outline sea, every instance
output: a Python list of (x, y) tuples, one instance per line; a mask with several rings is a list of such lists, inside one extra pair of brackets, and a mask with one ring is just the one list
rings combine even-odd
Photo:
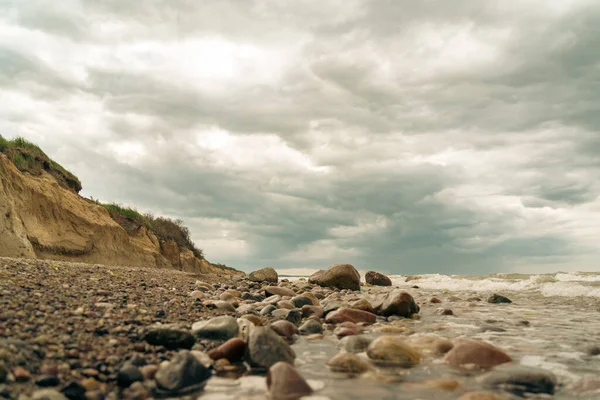
[[(503, 350), (512, 357), (513, 363), (531, 369), (543, 369), (555, 375), (558, 383), (554, 396), (538, 395), (529, 398), (574, 400), (589, 399), (600, 400), (600, 273), (576, 272), (559, 272), (538, 275), (498, 273), (482, 276), (430, 274), (422, 275), (390, 275), (393, 286), (409, 291), (421, 306), (420, 320), (406, 320), (407, 340), (419, 336), (432, 335), (448, 339), (467, 338), (487, 341)], [(464, 392), (487, 389), (480, 382), (481, 373), (457, 370), (446, 365), (441, 358), (431, 359), (414, 368), (395, 370), (379, 370), (376, 375), (352, 377), (330, 371), (325, 363), (339, 351), (339, 341), (331, 334), (320, 340), (308, 340), (301, 336), (294, 345), (297, 356), (296, 365), (300, 373), (318, 390), (310, 399), (413, 399), (457, 400)], [(266, 388), (260, 379), (250, 377), (241, 380), (236, 390), (220, 384), (218, 379), (208, 386), (209, 400), (226, 392), (234, 398), (254, 399), (264, 395)], [(450, 378), (460, 383), (457, 390), (428, 389), (421, 383)], [(373, 302), (384, 294), (384, 289), (364, 286), (360, 295)], [(492, 304), (485, 300), (492, 294), (504, 295), (513, 301), (509, 304)], [(454, 316), (438, 316), (435, 311), (440, 307), (452, 309)], [(279, 276), (293, 281), (306, 280), (305, 276)], [(377, 336), (377, 324), (365, 335), (373, 338)], [(443, 301), (436, 305), (429, 301), (433, 296)]]

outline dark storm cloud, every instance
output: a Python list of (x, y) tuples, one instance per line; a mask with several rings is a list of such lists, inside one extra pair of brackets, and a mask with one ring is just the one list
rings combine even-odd
[(0, 130), (33, 139), (82, 177), (85, 194), (184, 219), (209, 258), (247, 269), (260, 266), (321, 268), (335, 262), (354, 262), (361, 268), (404, 273), (429, 272), (483, 273), (520, 268), (594, 268), (599, 258), (594, 220), (600, 223), (598, 174), (600, 147), (600, 52), (600, 7), (593, 1), (549, 3), (533, 0), (520, 2), (442, 1), (222, 1), (154, 0), (146, 2), (83, 1), (62, 2), (59, 9), (42, 2), (11, 2), (0, 25)]

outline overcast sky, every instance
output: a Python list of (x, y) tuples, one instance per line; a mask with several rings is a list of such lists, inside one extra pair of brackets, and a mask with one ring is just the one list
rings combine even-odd
[(82, 195), (126, 204), (184, 220), (208, 259), (248, 271), (259, 267), (292, 268), (323, 268), (334, 263), (352, 263), (362, 270), (373, 269), (390, 273), (448, 273), (531, 272), (600, 269), (600, 2), (596, 0), (528, 0), (494, 1), (470, 0), (318, 0), (229, 0), (79, 0), (44, 1), (0, 0), (0, 133), (9, 137), (21, 135), (41, 145), (47, 153), (79, 176), (84, 185)]

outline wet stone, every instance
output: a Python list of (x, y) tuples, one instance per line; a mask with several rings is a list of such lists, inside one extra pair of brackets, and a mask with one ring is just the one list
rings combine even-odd
[(415, 302), (412, 296), (404, 291), (396, 290), (389, 293), (383, 301), (382, 304), (376, 307), (376, 312), (383, 316), (400, 316), (406, 318), (411, 318), (412, 316), (420, 311), (419, 307)]
[(356, 335), (358, 336), (347, 336), (340, 340), (339, 347), (340, 347), (347, 352), (354, 353), (358, 353), (365, 352), (372, 341), (372, 340), (364, 336)]
[(198, 321), (192, 325), (192, 333), (198, 338), (217, 340), (227, 340), (237, 336), (239, 332), (239, 327), (236, 319), (230, 316), (219, 316), (206, 321)]
[(32, 400), (68, 400), (64, 395), (56, 390), (52, 389), (43, 389), (34, 392), (31, 397)]
[(163, 346), (168, 349), (180, 349), (178, 348), (190, 349), (194, 345), (196, 340), (190, 332), (179, 325), (173, 324), (167, 325), (156, 325), (148, 328), (143, 337), (146, 342), (152, 345), (159, 346)]
[(232, 338), (215, 349), (208, 354), (211, 359), (215, 360), (222, 359), (226, 359), (231, 362), (235, 362), (240, 360), (243, 356), (246, 349), (246, 342), (239, 338)]
[(305, 335), (323, 333), (323, 328), (320, 322), (317, 321), (313, 319), (309, 319), (304, 323), (300, 326), (299, 330), (300, 334)]
[(502, 303), (512, 303), (512, 301), (506, 297), (501, 295), (496, 294), (492, 294), (487, 300), (488, 303), (493, 303), (497, 304)]
[(276, 310), (276, 307), (273, 305), (268, 305), (264, 307), (263, 307), (260, 312), (260, 315), (267, 316), (271, 314), (272, 312)]
[(288, 321), (297, 326), (299, 326), (302, 320), (302, 314), (301, 310), (297, 309), (291, 309), (293, 310), (289, 310), (289, 311), (285, 318)]
[(419, 352), (411, 347), (402, 339), (396, 336), (380, 336), (371, 343), (367, 350), (367, 354), (371, 360), (384, 364), (395, 365), (403, 367), (412, 367), (420, 361), (421, 356)]
[(157, 386), (159, 390), (174, 394), (202, 389), (211, 375), (211, 371), (207, 368), (195, 357), (187, 350), (180, 350), (172, 360), (161, 364), (156, 372), (155, 379)]
[(491, 372), (479, 378), (479, 381), (486, 387), (494, 389), (506, 391), (522, 397), (528, 394), (554, 394), (557, 384), (557, 380), (553, 373), (544, 369), (526, 366), (508, 364), (494, 368)]
[(332, 371), (336, 372), (340, 372), (352, 374), (360, 374), (365, 372), (371, 369), (371, 365), (367, 362), (361, 359), (353, 353), (340, 353), (335, 356), (326, 363), (326, 364)]
[(277, 362), (269, 368), (266, 380), (267, 385), (271, 399), (276, 400), (289, 400), (298, 399), (301, 397), (311, 395), (313, 391), (312, 389), (300, 374), (296, 371), (295, 367), (285, 362)]
[(55, 375), (40, 375), (40, 376), (36, 378), (35, 383), (37, 386), (42, 387), (54, 387), (59, 385), (60, 383), (60, 379)]
[(122, 368), (119, 371), (117, 375), (117, 383), (120, 387), (124, 387), (124, 388), (128, 387), (135, 382), (144, 380), (144, 377), (140, 370), (134, 365), (127, 363), (126, 362)]
[(286, 362), (293, 365), (296, 356), (294, 350), (289, 346), (283, 338), (282, 338), (270, 328), (266, 327), (257, 327), (251, 330), (248, 345), (248, 354), (251, 363), (259, 367), (268, 368), (280, 361)]
[(444, 357), (444, 361), (449, 364), (456, 367), (473, 365), (482, 368), (488, 368), (512, 361), (508, 355), (500, 349), (486, 342), (477, 340), (465, 339), (456, 339), (454, 346)]

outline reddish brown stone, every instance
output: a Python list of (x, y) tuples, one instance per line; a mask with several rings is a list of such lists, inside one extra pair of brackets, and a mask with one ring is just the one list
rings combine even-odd
[(245, 341), (239, 338), (232, 338), (221, 345), (215, 349), (208, 353), (209, 357), (214, 360), (223, 359), (223, 358), (228, 360), (231, 362), (235, 362), (239, 360), (243, 357), (245, 351), (246, 345)]
[(318, 306), (305, 305), (303, 306), (302, 307), (302, 314), (304, 318), (315, 316), (318, 318), (322, 317), (324, 313), (324, 309), (322, 307)]
[(343, 307), (328, 314), (325, 320), (329, 323), (340, 323), (348, 321), (355, 323), (363, 323), (372, 324), (376, 322), (376, 315), (365, 311)]
[(31, 374), (24, 368), (20, 366), (18, 366), (13, 369), (13, 373), (14, 377), (17, 382), (25, 382), (31, 379)]
[(454, 347), (444, 356), (444, 361), (449, 364), (457, 367), (465, 365), (472, 364), (482, 368), (489, 368), (512, 361), (511, 357), (501, 350), (494, 346), (486, 342), (477, 340), (465, 339), (456, 339)]
[(312, 394), (313, 390), (292, 365), (284, 362), (278, 362), (269, 369), (266, 382), (272, 400), (291, 400), (300, 398)]

